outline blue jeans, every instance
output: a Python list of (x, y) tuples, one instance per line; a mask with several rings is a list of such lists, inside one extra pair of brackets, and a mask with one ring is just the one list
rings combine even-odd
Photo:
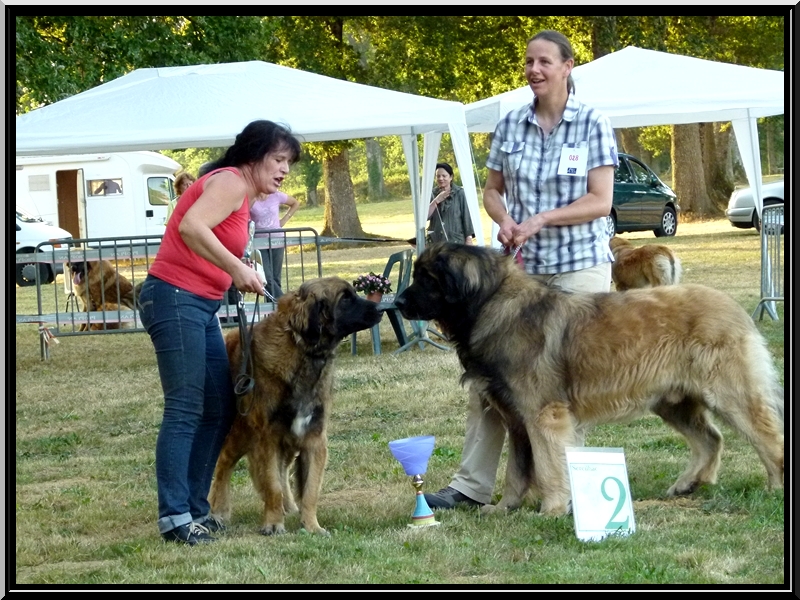
[(193, 521), (202, 523), (208, 516), (210, 509), (207, 497), (218, 456), (235, 415), (235, 400), (228, 358), (217, 314), (221, 301), (203, 298), (148, 274), (139, 296), (141, 322), (150, 336), (155, 349), (164, 398), (164, 412), (156, 446), (156, 474), (158, 489), (158, 526), (161, 533)]

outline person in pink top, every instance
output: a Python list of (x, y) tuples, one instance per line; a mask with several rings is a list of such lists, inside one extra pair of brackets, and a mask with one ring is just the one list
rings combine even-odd
[(264, 282), (256, 270), (241, 261), (248, 241), (250, 209), (257, 198), (276, 192), (300, 154), (300, 145), (287, 128), (263, 119), (249, 123), (222, 157), (182, 194), (168, 223), (158, 253), (138, 294), (140, 320), (153, 342), (164, 398), (164, 411), (155, 451), (158, 498), (158, 528), (164, 540), (191, 545), (215, 541), (210, 532), (223, 530), (223, 525), (211, 515), (207, 497), (216, 461), (235, 414), (235, 397), (229, 364), (217, 311), (232, 282), (239, 291), (263, 294)]
[[(266, 282), (267, 291), (276, 299), (283, 295), (281, 284), (281, 274), (285, 248), (285, 234), (259, 232), (259, 230), (274, 229), (282, 229), (299, 208), (299, 201), (283, 192), (278, 191), (253, 204), (250, 212), (251, 218), (255, 222), (256, 231), (255, 238), (268, 238), (267, 247), (260, 249)], [(287, 210), (281, 218), (280, 214), (281, 206), (286, 206)]]

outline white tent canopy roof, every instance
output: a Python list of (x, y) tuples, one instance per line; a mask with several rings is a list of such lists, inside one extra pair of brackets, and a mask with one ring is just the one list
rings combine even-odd
[[(255, 119), (266, 119), (287, 125), (302, 142), (344, 140), (393, 135), (416, 139), (417, 134), (446, 131), (451, 134), (458, 167), (462, 173), (473, 173), (463, 104), (368, 86), (260, 61), (178, 67), (138, 69), (122, 77), (16, 118), (16, 155), (21, 156), (230, 146), (241, 129)], [(423, 190), (421, 186), (419, 157), (414, 154), (409, 165), (418, 241), (424, 236), (429, 189)], [(475, 185), (471, 178), (465, 178), (464, 186), (477, 234), (482, 239), (480, 215)]]
[[(784, 72), (712, 61), (629, 46), (573, 69), (577, 98), (607, 115), (615, 128), (703, 122), (720, 122), (784, 114)], [(473, 132), (492, 132), (497, 121), (510, 111), (532, 101), (534, 95), (528, 85), (467, 105), (466, 114), (468, 129)]]
[(16, 155), (37, 155), (230, 146), (243, 127), (255, 119), (267, 119), (290, 126), (293, 132), (304, 141), (329, 141), (447, 130), (449, 123), (464, 122), (463, 104), (363, 85), (260, 61), (176, 67), (138, 69), (124, 76), (58, 102), (17, 117)]

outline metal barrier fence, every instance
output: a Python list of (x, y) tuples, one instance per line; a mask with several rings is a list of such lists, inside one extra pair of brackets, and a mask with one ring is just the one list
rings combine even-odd
[(752, 317), (761, 320), (765, 310), (773, 320), (778, 320), (778, 316), (775, 302), (784, 300), (784, 272), (782, 258), (783, 249), (782, 244), (784, 225), (784, 205), (778, 205), (763, 206), (761, 224), (761, 299), (754, 311)]
[[(70, 240), (70, 246), (63, 248), (55, 242), (40, 243), (33, 253), (17, 254), (16, 264), (48, 265), (48, 269), (32, 268), (36, 287), (36, 313), (16, 315), (16, 324), (38, 324), (41, 360), (49, 359), (49, 347), (54, 337), (140, 332), (144, 331), (135, 303), (136, 288), (143, 282), (160, 246), (162, 236), (136, 236), (125, 238), (90, 238)], [(295, 289), (306, 280), (322, 276), (320, 238), (315, 230), (310, 228), (288, 228), (277, 230), (257, 230), (253, 245), (256, 250), (277, 251), (283, 253), (280, 283), (283, 290)], [(217, 313), (224, 328), (238, 324), (237, 302), (239, 294), (229, 293)], [(275, 308), (273, 302), (256, 302), (254, 294), (244, 303), (246, 318), (259, 320)], [(45, 278), (50, 270), (59, 273), (63, 270), (63, 286), (49, 283)]]

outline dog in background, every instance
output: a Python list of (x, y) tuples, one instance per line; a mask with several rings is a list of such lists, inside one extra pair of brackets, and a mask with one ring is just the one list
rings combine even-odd
[(612, 265), (612, 278), (616, 291), (679, 284), (682, 273), (681, 262), (669, 247), (659, 244), (647, 244), (636, 248), (627, 239), (615, 236), (610, 239), (610, 247), (615, 259)]
[(705, 286), (685, 284), (607, 293), (568, 293), (552, 289), (530, 277), (508, 257), (488, 248), (444, 243), (426, 248), (415, 262), (412, 283), (394, 301), (405, 319), (436, 321), (456, 348), (464, 373), (462, 378), (484, 405), (491, 405), (502, 415), (510, 439), (504, 492), (499, 504), (482, 507), (485, 512), (519, 507), (529, 489), (541, 497), (541, 513), (564, 516), (570, 509), (570, 487), (564, 448), (583, 446), (585, 431), (596, 424), (627, 421), (652, 411), (688, 440), (691, 456), (689, 465), (667, 492), (668, 496), (690, 494), (703, 484), (716, 483), (722, 449), (722, 436), (709, 417), (713, 412), (752, 444), (766, 469), (769, 488), (784, 486), (783, 397), (772, 358), (750, 315), (728, 295)]
[[(332, 402), (334, 354), (341, 341), (352, 333), (370, 328), (379, 322), (382, 316), (374, 303), (359, 297), (351, 284), (337, 277), (328, 277), (308, 281), (279, 299), (276, 310), (251, 328), (249, 354), (251, 358), (253, 389), (239, 398), (239, 410), (219, 456), (209, 496), (212, 515), (224, 522), (231, 516), (230, 478), (237, 462), (246, 454), (251, 479), (264, 504), (260, 532), (265, 535), (286, 534), (284, 516), (298, 511), (290, 480), (290, 468), (294, 466), (294, 488), (300, 507), (301, 526), (310, 533), (328, 534), (318, 523), (316, 512), (327, 458), (327, 428)], [(240, 333), (236, 328), (225, 337), (232, 375), (239, 387), (242, 375), (243, 349)]]
[[(102, 311), (108, 313), (119, 311), (124, 307), (132, 310), (136, 310), (134, 288), (127, 278), (120, 274), (108, 260), (87, 260), (67, 264), (72, 277), (73, 290), (81, 305), (84, 312)], [(81, 324), (79, 331), (110, 329), (120, 329), (120, 323), (105, 323)]]

